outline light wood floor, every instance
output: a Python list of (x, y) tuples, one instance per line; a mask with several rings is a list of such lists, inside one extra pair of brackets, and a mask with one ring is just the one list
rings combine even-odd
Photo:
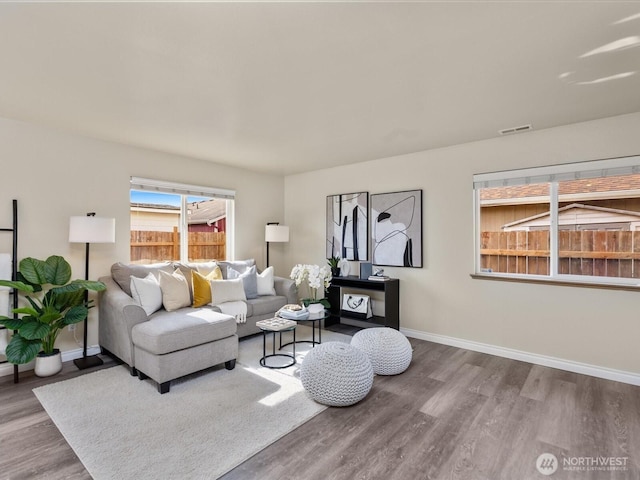
[[(632, 386), (417, 340), (410, 339), (414, 349), (413, 363), (404, 374), (391, 377), (376, 376), (371, 394), (354, 407), (328, 409), (225, 475), (223, 480), (272, 479), (399, 479), (539, 480), (546, 478), (560, 480), (640, 479), (640, 387)], [(17, 386), (10, 377), (0, 377), (0, 479), (86, 479), (90, 477), (31, 392), (34, 387), (83, 374), (70, 363), (54, 379), (40, 379), (26, 372)], [(611, 471), (593, 470), (564, 470), (562, 460), (585, 464), (595, 457), (613, 457), (626, 464), (626, 470)], [(536, 470), (535, 461), (541, 453), (553, 453), (562, 464), (552, 476), (543, 476)], [(103, 368), (114, 365), (108, 358)]]

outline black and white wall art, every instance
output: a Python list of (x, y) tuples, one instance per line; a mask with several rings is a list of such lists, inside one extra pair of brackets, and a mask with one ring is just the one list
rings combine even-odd
[(348, 260), (363, 261), (368, 260), (368, 192), (362, 192), (327, 196), (326, 221), (326, 254), (327, 258), (335, 256)]
[(377, 194), (371, 194), (371, 224), (372, 246), (372, 264), (377, 265), (388, 266), (423, 267), (422, 242), (422, 190), (412, 190), (400, 192)]

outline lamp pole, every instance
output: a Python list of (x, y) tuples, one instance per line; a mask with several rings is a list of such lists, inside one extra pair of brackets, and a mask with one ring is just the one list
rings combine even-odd
[[(96, 355), (92, 356), (87, 356), (88, 332), (88, 312), (84, 320), (83, 343), (83, 356), (80, 358), (74, 359), (74, 363), (77, 368), (81, 370), (96, 366), (103, 365), (103, 360)], [(85, 280), (89, 281), (89, 269), (90, 247), (90, 242), (85, 242)], [(85, 288), (84, 297), (84, 303), (88, 308), (89, 292)], [(95, 217), (95, 212), (88, 212), (86, 217)]]
[[(270, 242), (268, 240), (266, 243), (266, 267), (264, 268), (268, 268), (270, 264), (269, 263), (269, 246)], [(267, 225), (279, 225), (279, 222), (268, 222)]]

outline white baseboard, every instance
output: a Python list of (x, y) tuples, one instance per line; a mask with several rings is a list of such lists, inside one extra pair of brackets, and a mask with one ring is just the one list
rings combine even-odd
[[(62, 352), (62, 362), (70, 361), (83, 356), (83, 351), (81, 347), (77, 349)], [(0, 364), (0, 376), (13, 375), (14, 369), (12, 364), (7, 363), (3, 364)], [(100, 349), (98, 345), (87, 348), (87, 355), (90, 356), (96, 355), (100, 353)], [(19, 365), (19, 372), (33, 370), (35, 362), (31, 362), (23, 365)]]
[(624, 383), (640, 386), (640, 374), (593, 365), (527, 352), (467, 340), (409, 329), (401, 328), (401, 332), (410, 337), (446, 345), (493, 355), (572, 372)]
[[(436, 334), (409, 329), (401, 328), (401, 332), (410, 337), (432, 342), (456, 347), (544, 366), (629, 384), (640, 387), (640, 374), (577, 362), (513, 349)], [(69, 361), (82, 357), (82, 348), (62, 352), (62, 361)], [(0, 376), (13, 375), (13, 364), (0, 364)], [(100, 350), (98, 346), (91, 346), (86, 353), (91, 356), (99, 354)], [(34, 368), (32, 363), (19, 366), (19, 371), (30, 370)]]

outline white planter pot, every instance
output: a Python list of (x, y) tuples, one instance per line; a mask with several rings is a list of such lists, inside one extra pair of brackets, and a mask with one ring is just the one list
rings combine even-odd
[(60, 372), (62, 368), (61, 352), (55, 348), (54, 353), (47, 355), (41, 352), (36, 358), (35, 369), (35, 374), (40, 377), (46, 377), (54, 375)]
[(306, 308), (309, 312), (309, 318), (321, 318), (324, 314), (325, 308), (322, 304), (316, 303), (315, 304), (311, 304)]

